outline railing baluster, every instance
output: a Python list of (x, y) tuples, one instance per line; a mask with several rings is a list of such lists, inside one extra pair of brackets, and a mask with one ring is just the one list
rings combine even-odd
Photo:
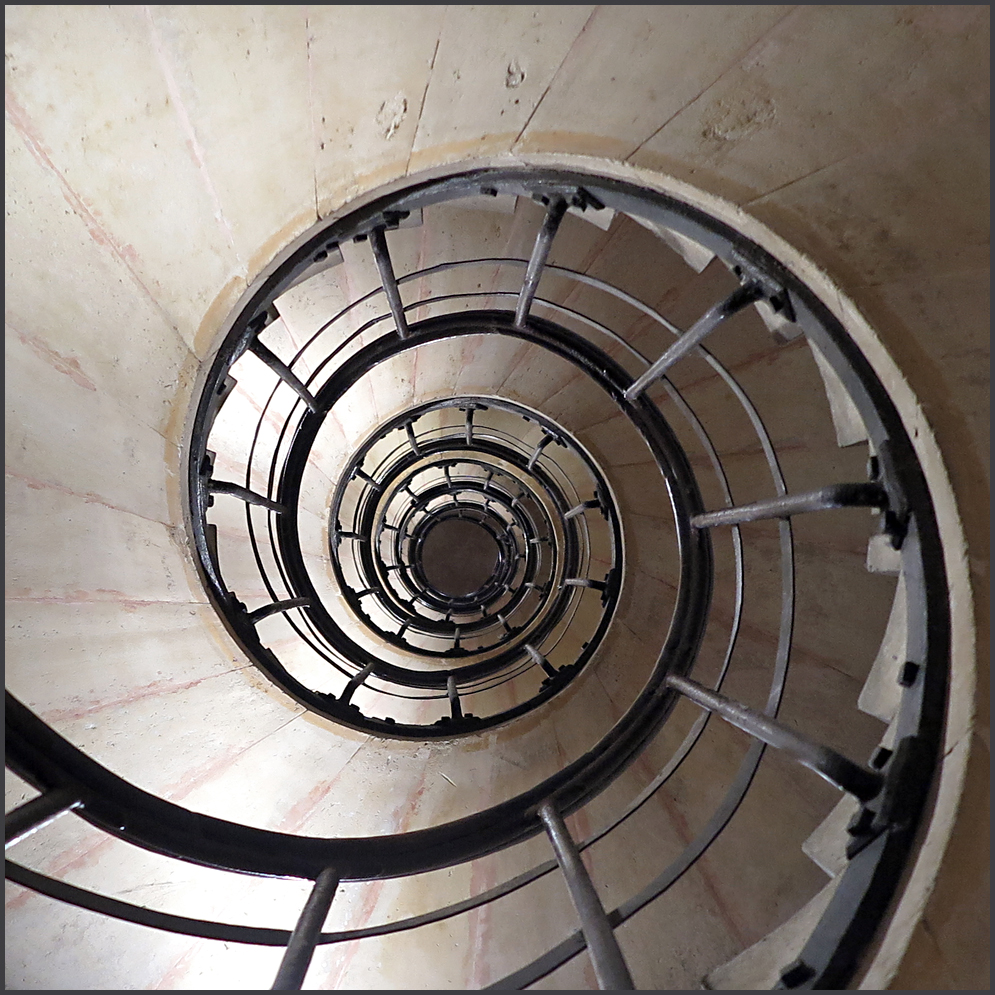
[(724, 696), (684, 677), (672, 675), (666, 679), (670, 687), (687, 697), (697, 705), (718, 715), (726, 721), (759, 740), (792, 755), (796, 761), (814, 771), (836, 787), (863, 801), (868, 801), (877, 796), (881, 790), (884, 780), (880, 774), (865, 769), (834, 750), (813, 740), (760, 712)]
[(37, 829), (47, 824), (68, 810), (78, 807), (81, 803), (76, 795), (68, 790), (59, 788), (50, 790), (14, 809), (5, 816), (5, 848), (10, 847)]
[(207, 489), (213, 494), (225, 494), (233, 496), (249, 504), (266, 508), (280, 514), (285, 513), (286, 509), (284, 505), (263, 496), (241, 485), (231, 482), (212, 478), (207, 481)]
[(369, 486), (378, 491), (382, 489), (382, 484), (361, 468), (357, 467), (354, 472), (354, 478), (357, 478), (363, 481)]
[(556, 441), (553, 435), (546, 433), (543, 437), (537, 444), (527, 463), (527, 470), (531, 471), (542, 452), (544, 448), (552, 442)]
[(452, 719), (459, 719), (463, 717), (462, 708), (459, 693), (454, 676), (450, 675), (447, 679), (447, 694), (450, 704)]
[(545, 219), (536, 239), (516, 306), (515, 319), (515, 327), (523, 327), (534, 300), (543, 269), (547, 261), (553, 240), (568, 206), (566, 201), (561, 197), (557, 197), (549, 204)]
[(249, 350), (292, 388), (305, 403), (312, 412), (317, 412), (318, 406), (314, 397), (303, 383), (288, 366), (257, 338), (250, 342)]
[(801, 494), (788, 495), (744, 505), (696, 515), (691, 520), (692, 526), (699, 529), (727, 525), (734, 525), (766, 519), (785, 518), (798, 514), (849, 507), (862, 507), (887, 508), (889, 503), (884, 488), (874, 482), (838, 484)]
[(264, 619), (274, 614), (288, 611), (294, 608), (305, 607), (309, 607), (311, 602), (309, 598), (296, 598), (272, 603), (255, 610), (247, 615), (247, 619), (250, 623), (255, 624)]
[(543, 654), (530, 644), (526, 644), (524, 648), (534, 663), (541, 667), (546, 674), (550, 677), (554, 677), (559, 671), (550, 664)]
[(604, 582), (586, 578), (567, 578), (562, 581), (562, 586), (567, 587), (573, 587), (592, 588), (599, 591), (604, 591), (608, 585)]
[(336, 531), (334, 534), (336, 540), (347, 539), (351, 539), (361, 543), (369, 543), (369, 537), (360, 533), (349, 531)]
[(725, 320), (766, 295), (758, 283), (750, 283), (745, 286), (740, 287), (727, 298), (713, 306), (624, 392), (625, 400), (633, 401), (652, 383), (665, 374), (668, 369), (690, 352)]
[(417, 456), (421, 456), (421, 450), (415, 435), (412, 422), (409, 421), (405, 423), (405, 429), (408, 440), (413, 452)]
[(384, 228), (380, 226), (373, 229), (368, 235), (384, 290), (399, 337), (403, 339), (408, 337), (409, 329), (403, 307), (396, 278), (387, 247)]
[(338, 871), (333, 868), (326, 868), (318, 877), (292, 933), (274, 983), (270, 990), (299, 990), (302, 985), (340, 879)]
[(361, 598), (373, 594), (383, 594), (383, 589), (379, 586), (370, 586), (355, 592), (355, 598)]
[(371, 662), (349, 680), (338, 700), (343, 704), (348, 704), (356, 690), (365, 683), (366, 679), (371, 675), (375, 667), (375, 663)]
[(601, 504), (597, 498), (595, 498), (581, 503), (568, 510), (563, 516), (564, 521), (568, 521), (590, 509), (595, 508), (599, 508)]
[(540, 806), (539, 812), (567, 884), (571, 899), (581, 921), (581, 927), (599, 985), (600, 990), (635, 990), (635, 986), (607, 916), (574, 842), (562, 818), (550, 800)]

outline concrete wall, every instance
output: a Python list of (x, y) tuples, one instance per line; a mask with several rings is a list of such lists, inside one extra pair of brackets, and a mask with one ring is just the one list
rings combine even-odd
[[(987, 670), (972, 663), (987, 660), (987, 226), (987, 7), (626, 6), (517, 7), (13, 7), (7, 13), (8, 622), (12, 688), (60, 731), (126, 776), (189, 806), (291, 831), (395, 832), (449, 818), (516, 789), (585, 744), (570, 717), (611, 716), (611, 665), (556, 705), (557, 720), (492, 734), (483, 748), (389, 747), (321, 726), (264, 685), (213, 620), (187, 555), (178, 483), (183, 432), (196, 372), (233, 303), (274, 252), (316, 221), (382, 184), (469, 159), (572, 154), (666, 187), (686, 181), (747, 229), (758, 221), (809, 258), (849, 295), (830, 302), (856, 328), (865, 317), (917, 398), (902, 410), (926, 453), (933, 432), (944, 461), (931, 466), (936, 498), (954, 534), (962, 521), (967, 548), (952, 553), (959, 644), (940, 813), (893, 931), (864, 984), (903, 987), (985, 988), (984, 870), (988, 732), (973, 703), (987, 699)], [(104, 924), (10, 887), (8, 897), (17, 950), (9, 962), (10, 987), (255, 987), (277, 955), (146, 936), (139, 928)], [(552, 885), (513, 909), (492, 908), (424, 935), (321, 953), (309, 983), (317, 987), (407, 987), (414, 976), (456, 987), (481, 985), (557, 939), (571, 920), (563, 891)], [(646, 985), (682, 987), (761, 936), (820, 887), (819, 871), (783, 862), (784, 895), (758, 898), (754, 880), (731, 886), (718, 856), (658, 918), (624, 934)], [(69, 880), (178, 911), (290, 924), (302, 900), (297, 886), (235, 882), (216, 894), (213, 873), (132, 856), (72, 821), (19, 846), (18, 859)], [(447, 390), (500, 389), (547, 408), (610, 457), (614, 432), (551, 368), (535, 374), (527, 353), (492, 354), (486, 341), (394, 371), (397, 404)], [(621, 219), (608, 233), (570, 218), (574, 230), (558, 249), (575, 266), (619, 280), (688, 319), (722, 275), (658, 286), (662, 248)], [(357, 926), (485, 886), (545, 851), (541, 842), (409, 888), (392, 884), (346, 888), (335, 922)], [(461, 237), (521, 252), (536, 223), (528, 206), (469, 224), (438, 218), (411, 232), (401, 265), (455, 252)], [(826, 676), (818, 661), (864, 654), (840, 629), (801, 633), (802, 668)], [(698, 801), (678, 796), (645, 832), (660, 850), (679, 845)], [(639, 520), (640, 467), (617, 450), (613, 476), (637, 527), (653, 531), (652, 515)], [(634, 598), (614, 647), (644, 643), (645, 592)], [(709, 768), (688, 780), (685, 797), (742, 747), (717, 731)], [(804, 839), (833, 801), (817, 797), (785, 835)], [(355, 298), (371, 271), (356, 257), (333, 292)], [(816, 375), (798, 349), (772, 360), (786, 373)], [(590, 985), (582, 963), (550, 979), (558, 988)], [(864, 674), (847, 675), (829, 692), (854, 697)], [(767, 794), (774, 800), (795, 775), (774, 768)], [(649, 585), (660, 560), (647, 557), (633, 576)], [(617, 790), (625, 795), (649, 775), (635, 770)], [(687, 937), (665, 956), (653, 937)], [(441, 773), (473, 788), (450, 793)], [(814, 470), (799, 456), (799, 480)]]

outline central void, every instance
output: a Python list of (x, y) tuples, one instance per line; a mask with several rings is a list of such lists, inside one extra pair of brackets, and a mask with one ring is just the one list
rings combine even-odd
[(448, 597), (464, 598), (484, 587), (494, 574), (498, 565), (499, 551), (498, 543), (488, 529), (475, 522), (453, 518), (438, 522), (429, 529), (421, 546), (421, 568), (426, 581), (438, 593)]

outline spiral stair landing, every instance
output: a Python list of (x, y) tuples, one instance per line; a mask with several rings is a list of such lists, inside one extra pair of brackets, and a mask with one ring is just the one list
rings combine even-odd
[[(450, 186), (473, 177), (451, 204), (406, 202), (399, 192), (329, 220), (298, 254), (304, 280), (254, 310), (252, 291), (234, 313), (233, 333), (251, 347), (225, 368), (203, 366), (197, 387), (234, 381), (211, 431), (190, 443), (191, 532), (215, 607), (207, 606), (181, 549), (128, 519), (123, 542), (146, 553), (115, 565), (97, 591), (146, 595), (108, 613), (104, 606), (73, 606), (67, 659), (104, 647), (101, 680), (117, 689), (113, 723), (84, 666), (40, 680), (36, 669), (22, 695), (57, 730), (126, 778), (187, 808), (248, 825), (311, 836), (384, 836), (445, 825), (525, 793), (588, 753), (636, 703), (670, 628), (684, 625), (683, 598), (693, 567), (680, 559), (690, 537), (713, 534), (715, 589), (690, 677), (771, 712), (772, 688), (791, 661), (780, 718), (858, 761), (865, 781), (834, 775), (855, 793), (880, 801), (876, 770), (889, 779), (911, 715), (923, 715), (920, 697), (936, 615), (922, 642), (923, 569), (903, 534), (895, 466), (830, 341), (820, 340), (746, 244), (584, 197), (604, 179), (595, 170), (567, 182), (538, 165), (490, 173), (450, 171)], [(431, 447), (453, 453), (412, 487), (437, 487), (439, 515), (462, 495), (471, 515), (513, 518), (504, 484), (496, 484), (496, 513), (470, 495), (483, 493), (488, 471), (468, 470), (463, 445), (504, 439), (536, 471), (571, 463), (578, 509), (567, 521), (593, 523), (570, 554), (565, 528), (535, 545), (556, 547), (584, 569), (558, 579), (571, 620), (549, 642), (513, 644), (517, 674), (485, 691), (458, 686), (463, 656), (449, 657), (455, 680), (422, 697), (420, 705), (393, 703), (375, 666), (344, 701), (343, 686), (364, 668), (354, 659), (349, 674), (318, 666), (299, 637), (312, 604), (265, 608), (312, 591), (275, 590), (257, 563), (279, 563), (292, 540), (281, 531), (277, 488), (245, 457), (243, 425), (259, 422), (262, 451), (307, 405), (282, 368), (311, 385), (318, 359), (292, 358), (320, 324), (347, 307), (336, 336), (376, 320), (353, 344), (376, 352), (374, 327), (397, 339), (405, 321), (415, 346), (364, 368), (304, 465), (296, 519), (307, 576), (322, 587), (344, 637), (369, 646), (380, 664), (440, 651), (438, 635), (397, 646), (371, 636), (370, 618), (356, 612), (361, 540), (342, 535), (342, 509), (376, 500), (346, 496), (343, 480), (362, 491), (355, 453), (369, 446), (420, 459)], [(708, 852), (659, 899), (615, 931), (639, 987), (796, 987), (808, 985), (823, 909), (891, 832), (816, 777), (767, 749), (749, 794)], [(659, 775), (670, 773), (665, 786), (626, 823), (587, 852), (603, 907), (611, 911), (681, 862), (721, 810), (756, 741), (703, 712), (686, 697), (701, 691), (672, 681), (654, 728), (672, 706), (665, 726), (633, 763), (558, 795), (578, 841), (615, 820)], [(490, 905), (399, 935), (319, 946), (307, 986), (482, 986), (540, 957), (577, 927), (576, 913), (557, 873)], [(299, 883), (229, 875), (156, 856), (113, 838), (156, 836), (157, 827), (112, 827), (89, 796), (81, 812), (112, 830), (110, 837), (68, 814), (17, 845), (13, 856), (47, 874), (167, 913), (291, 928), (308, 889)], [(631, 387), (642, 366), (606, 327), (653, 360), (706, 310), (757, 282), (764, 291), (708, 337), (716, 359), (745, 386), (797, 495), (841, 480), (858, 486), (834, 497), (883, 510), (824, 511), (794, 518), (792, 526), (761, 520), (732, 527), (687, 520), (705, 509), (771, 500), (778, 481), (730, 385), (693, 355), (668, 371), (670, 381), (645, 392), (664, 412), (700, 490), (700, 508), (679, 492), (676, 509), (623, 400), (576, 374), (585, 346), (603, 338), (602, 373), (616, 363)], [(85, 969), (89, 951), (121, 950), (114, 970), (129, 985), (256, 987), (274, 973), (281, 952), (151, 933), (14, 893), (18, 930), (56, 951), (45, 969), (52, 979)], [(396, 880), (360, 861), (343, 875), (328, 928), (374, 924), (461, 900), (542, 862), (554, 868), (537, 817), (538, 797), (524, 813), (529, 828), (500, 830), (492, 841), (467, 833), (444, 836), (443, 853)], [(575, 204), (553, 238), (523, 335), (513, 307), (558, 195)], [(72, 529), (82, 535), (109, 535), (111, 503), (92, 499), (73, 509)], [(784, 624), (786, 535), (793, 529), (797, 598), (790, 654)], [(587, 988), (597, 981), (584, 956), (567, 962), (538, 985)], [(545, 682), (551, 697), (490, 731), (484, 716), (529, 699)], [(64, 604), (50, 597), (29, 625), (66, 633)], [(402, 321), (371, 241), (388, 248), (402, 303), (412, 312)], [(18, 521), (51, 520), (42, 473)], [(149, 626), (157, 616), (182, 635), (164, 668), (161, 633)], [(263, 638), (300, 684), (292, 686), (256, 649)], [(395, 705), (397, 723), (422, 726), (399, 739), (377, 723)], [(69, 922), (89, 924), (68, 950), (53, 941)], [(88, 391), (85, 373), (62, 356), (57, 370)], [(561, 953), (501, 986), (541, 978)], [(127, 426), (126, 450), (140, 454), (141, 421)], [(355, 705), (361, 718), (344, 727), (335, 703)], [(431, 619), (464, 652), (452, 619)], [(215, 631), (214, 656), (204, 656), (203, 631)], [(674, 773), (686, 735), (700, 735)], [(569, 340), (571, 362), (549, 346)], [(212, 588), (210, 564), (217, 561), (223, 583)], [(389, 544), (377, 555), (411, 557)], [(501, 259), (454, 269), (457, 260)], [(738, 586), (739, 535), (746, 547)], [(392, 425), (384, 441), (369, 428)]]

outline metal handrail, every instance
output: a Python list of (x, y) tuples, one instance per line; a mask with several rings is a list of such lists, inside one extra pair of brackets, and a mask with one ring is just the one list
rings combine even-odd
[[(191, 475), (191, 500), (198, 529), (211, 494), (225, 494), (245, 502), (247, 527), (272, 604), (229, 617), (236, 635), (254, 656), (261, 650), (251, 625), (276, 612), (355, 686), (378, 673), (377, 661), (340, 659), (342, 644), (326, 624), (294, 561), (294, 482), (286, 477), (298, 447), (345, 385), (395, 349), (386, 339), (346, 354), (359, 335), (389, 318), (406, 348), (452, 335), (443, 318), (410, 323), (406, 312), (426, 304), (478, 297), (517, 297), (516, 312), (485, 312), (488, 324), (566, 357), (616, 399), (660, 461), (684, 459), (649, 394), (651, 385), (682, 357), (695, 354), (709, 364), (737, 399), (759, 440), (777, 497), (735, 507), (721, 460), (704, 425), (670, 379), (658, 381), (703, 446), (724, 497), (725, 508), (707, 513), (696, 496), (681, 506), (676, 522), (686, 561), (676, 612), (702, 602), (713, 527), (731, 525), (736, 600), (726, 650), (714, 689), (689, 678), (701, 630), (674, 628), (646, 687), (596, 748), (529, 792), (474, 816), (399, 839), (317, 840), (255, 830), (192, 813), (148, 795), (100, 767), (16, 704), (10, 705), (13, 769), (45, 792), (32, 810), (49, 816), (68, 809), (110, 833), (151, 849), (233, 870), (290, 874), (319, 881), (312, 915), (304, 915), (296, 976), (279, 978), (276, 987), (298, 987), (314, 944), (396, 932), (455, 915), (525, 886), (555, 868), (550, 860), (478, 896), (431, 913), (360, 930), (318, 933), (339, 878), (394, 876), (451, 864), (534, 834), (544, 823), (577, 898), (584, 929), (491, 988), (521, 987), (549, 973), (593, 942), (602, 986), (627, 987), (612, 931), (670, 888), (716, 840), (742, 803), (769, 743), (787, 750), (862, 799), (863, 810), (851, 829), (850, 863), (829, 909), (782, 980), (785, 987), (830, 987), (847, 979), (869, 937), (867, 924), (881, 919), (909, 848), (929, 781), (941, 719), (948, 627), (942, 557), (925, 481), (887, 394), (826, 307), (764, 252), (698, 211), (624, 182), (547, 170), (540, 179), (550, 209), (530, 260), (463, 260), (396, 276), (384, 236), (395, 216), (478, 189), (527, 192), (537, 175), (500, 168), (422, 184), (377, 203), (308, 237), (283, 270), (267, 275), (237, 318), (212, 372), (205, 398), (214, 397), (236, 358), (249, 349), (279, 376), (258, 424), (284, 383), (297, 397), (276, 441), (264, 490), (252, 487), (258, 429), (253, 434), (244, 486)], [(775, 720), (784, 691), (794, 620), (794, 571), (790, 516), (847, 504), (878, 507), (907, 574), (914, 632), (900, 680), (905, 688), (895, 750), (870, 772)], [(653, 740), (675, 703), (677, 691), (735, 723), (755, 737), (721, 803), (681, 855), (637, 894), (608, 913), (598, 903), (560, 819), (592, 798)], [(864, 419), (878, 458), (874, 480), (789, 497), (770, 435), (741, 384), (701, 343), (726, 317), (759, 298), (787, 310), (836, 369)], [(733, 259), (744, 286), (684, 333), (655, 310), (602, 280), (549, 264), (549, 250), (568, 203), (604, 205), (664, 222)], [(343, 309), (286, 363), (258, 341), (273, 299), (307, 266), (315, 245), (333, 246), (349, 226), (372, 244), (384, 285)], [(719, 693), (733, 658), (742, 615), (744, 576), (741, 522), (776, 517), (782, 582), (778, 643), (767, 702), (762, 712)], [(644, 357), (619, 335), (584, 315), (537, 295), (544, 269), (623, 299), (678, 338), (656, 361)], [(171, 916), (88, 893), (13, 864), (10, 878), (78, 905), (166, 929), (271, 944), (287, 943), (288, 931), (230, 926)], [(527, 268), (521, 291), (447, 295), (404, 305), (398, 287), (433, 272), (494, 263)], [(303, 381), (292, 368), (330, 324), (381, 292), (391, 307), (339, 342)], [(709, 719), (704, 712), (651, 785), (620, 816), (578, 848), (602, 839), (644, 805), (692, 753)], [(623, 346), (640, 367), (635, 378), (586, 339), (536, 314), (536, 310), (576, 317), (589, 329)], [(262, 507), (285, 593), (269, 583), (256, 544), (251, 506)], [(232, 609), (205, 536), (198, 531), (197, 548), (206, 585), (220, 608)], [(259, 657), (279, 685), (299, 696), (292, 679), (272, 655)], [(444, 675), (447, 694), (456, 720), (460, 692), (453, 674)], [(198, 414), (203, 449), (212, 403), (205, 399)], [(204, 463), (195, 447), (191, 468)], [(532, 664), (542, 653), (529, 643)]]

